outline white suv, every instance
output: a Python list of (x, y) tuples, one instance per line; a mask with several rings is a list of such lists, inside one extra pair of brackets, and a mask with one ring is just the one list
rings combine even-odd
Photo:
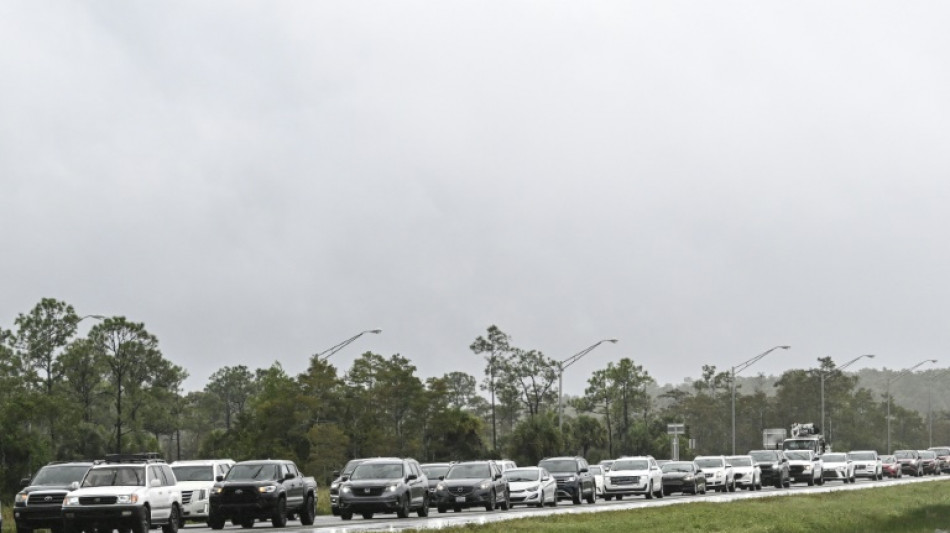
[(703, 472), (706, 478), (707, 489), (719, 492), (735, 492), (736, 488), (735, 475), (732, 465), (728, 462), (725, 456), (697, 456), (694, 460)]
[(873, 480), (883, 480), (883, 471), (882, 462), (876, 451), (870, 450), (868, 451), (852, 451), (847, 454), (853, 465), (855, 477), (867, 477)]
[(181, 494), (176, 485), (176, 478), (171, 468), (155, 454), (138, 454), (108, 455), (103, 463), (95, 465), (85, 474), (81, 483), (74, 483), (63, 501), (63, 533), (97, 530), (130, 529), (132, 533), (147, 533), (152, 526), (161, 525), (163, 533), (177, 533), (181, 514)]
[(182, 502), (180, 526), (184, 524), (185, 520), (198, 520), (207, 521), (209, 512), (209, 496), (217, 478), (225, 476), (234, 464), (234, 460), (226, 459), (218, 460), (202, 460), (176, 461), (170, 464), (177, 480), (177, 485), (181, 492)]
[(639, 456), (637, 457), (623, 457), (614, 461), (610, 469), (604, 476), (604, 498), (609, 501), (615, 496), (619, 501), (626, 495), (645, 495), (647, 499), (663, 497), (662, 472), (652, 456)]

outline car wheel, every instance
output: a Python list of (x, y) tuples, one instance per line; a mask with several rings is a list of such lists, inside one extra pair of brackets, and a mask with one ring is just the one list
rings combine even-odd
[(453, 509), (453, 511), (457, 513), (462, 511), (462, 508), (458, 506), (455, 506)]
[(283, 498), (279, 498), (276, 506), (272, 514), (271, 519), (272, 527), (279, 528), (285, 527), (287, 522), (286, 505), (286, 500)]
[(132, 526), (132, 533), (148, 533), (150, 528), (149, 519), (150, 510), (146, 505), (144, 511), (142, 520)]
[(400, 505), (396, 512), (397, 517), (401, 519), (408, 518), (410, 513), (410, 509), (409, 494), (406, 494), (401, 500)]
[(509, 491), (505, 491), (504, 496), (504, 498), (500, 505), (501, 509), (505, 511), (508, 511), (511, 507)]
[(588, 504), (595, 504), (597, 497), (595, 488), (592, 488), (589, 495), (586, 500)]
[(421, 507), (417, 510), (417, 516), (421, 518), (427, 517), (429, 514), (430, 505), (428, 496), (426, 495), (423, 499), (423, 503)]
[(361, 514), (363, 518), (368, 520), (373, 518), (374, 517), (374, 513), (370, 512), (365, 512)]
[(654, 497), (654, 492), (653, 488), (652, 481), (648, 484), (648, 489), (645, 495), (646, 499), (653, 499)]
[(243, 518), (240, 523), (241, 527), (247, 529), (253, 528), (255, 524), (255, 520), (252, 516), (247, 518)]
[(616, 495), (616, 499), (619, 501), (623, 499), (623, 495)]
[(224, 518), (212, 513), (213, 514), (209, 514), (208, 523), (209, 527), (214, 530), (218, 530), (223, 529), (225, 521)]
[(439, 505), (438, 504), (437, 509), (440, 514), (446, 513), (447, 511), (447, 507), (443, 505)]
[(736, 483), (734, 479), (733, 480), (730, 486), (729, 487), (729, 492), (736, 492)]
[(807, 482), (807, 486), (813, 486), (815, 485), (815, 481), (814, 477), (810, 477)]
[(494, 492), (491, 492), (489, 496), (488, 500), (485, 505), (485, 509), (490, 512), (494, 510), (495, 507), (496, 495)]
[(582, 502), (582, 496), (580, 488), (578, 488), (578, 489), (572, 496), (572, 503), (575, 505), (580, 505)]
[(605, 495), (603, 500), (610, 501), (613, 499), (613, 496), (609, 495)]
[(300, 520), (302, 525), (312, 525), (315, 520), (315, 516), (316, 512), (314, 498), (312, 495), (308, 494), (305, 498), (305, 502), (300, 514)]
[(342, 520), (351, 520), (353, 516), (353, 513), (349, 511), (340, 511), (340, 516)]

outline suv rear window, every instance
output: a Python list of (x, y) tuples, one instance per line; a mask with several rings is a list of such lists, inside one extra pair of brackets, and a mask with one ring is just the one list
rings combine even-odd
[(574, 473), (578, 471), (577, 462), (571, 458), (566, 460), (552, 460), (542, 461), (539, 466), (546, 469), (550, 472), (555, 473), (563, 473), (565, 472)]
[(452, 466), (448, 473), (446, 474), (445, 479), (486, 479), (491, 477), (491, 472), (488, 464), (461, 464)]
[(214, 474), (213, 469), (210, 465), (208, 466), (200, 465), (202, 466), (172, 466), (176, 478), (179, 482), (186, 481), (214, 481)]

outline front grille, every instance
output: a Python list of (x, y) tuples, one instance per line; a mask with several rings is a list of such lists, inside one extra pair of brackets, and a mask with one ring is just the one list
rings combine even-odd
[(258, 491), (256, 487), (252, 486), (237, 486), (235, 487), (225, 487), (221, 494), (222, 500), (228, 502), (243, 502), (256, 501), (258, 498)]
[(352, 488), (352, 494), (357, 497), (364, 497), (379, 496), (383, 494), (385, 487), (364, 487), (360, 488)]
[(745, 474), (741, 473), (737, 473), (734, 475), (734, 479), (738, 480), (743, 478)]
[(455, 494), (462, 495), (467, 494), (473, 492), (473, 487), (465, 486), (456, 486), (458, 487), (453, 487), (449, 489), (450, 494)]
[(114, 504), (118, 501), (116, 496), (81, 496), (79, 500), (80, 505), (109, 505)]
[(65, 497), (65, 493), (30, 493), (28, 499), (28, 506), (51, 505), (62, 505), (63, 501)]
[(612, 477), (611, 480), (614, 485), (627, 485), (636, 484), (640, 481), (638, 476), (618, 476), (616, 477)]
[(762, 464), (764, 465), (760, 465), (760, 470), (764, 472), (765, 471), (771, 471), (773, 467), (771, 464)]
[(182, 491), (181, 495), (182, 497), (182, 503), (184, 504), (188, 504), (191, 502), (193, 491)]
[(800, 474), (804, 472), (804, 466), (800, 465), (792, 465), (789, 470), (791, 474)]

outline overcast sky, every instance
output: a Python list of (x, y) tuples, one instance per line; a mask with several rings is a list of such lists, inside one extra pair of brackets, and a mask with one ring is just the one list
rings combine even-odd
[(210, 374), (224, 365), (268, 366), (278, 360), (291, 375), (305, 370), (309, 356), (367, 329), (381, 328), (380, 335), (365, 335), (332, 359), (343, 370), (363, 351), (408, 356), (424, 378), (459, 369), (480, 376), (484, 365), (467, 347), (493, 323), (512, 336), (514, 344), (561, 360), (605, 337), (621, 342), (601, 346), (565, 374), (565, 392), (579, 395), (592, 371), (630, 356), (662, 384), (699, 376), (703, 363), (729, 368), (777, 344), (792, 344), (746, 371), (747, 376), (813, 366), (825, 354), (840, 362), (872, 352), (874, 367), (903, 368), (930, 357), (950, 367), (950, 203), (950, 4), (943, 2), (580, 1), (84, 2), (0, 1), (0, 327), (8, 328), (44, 296), (65, 300), (81, 314), (123, 315), (155, 333), (165, 356), (191, 373), (185, 388), (202, 389)]

